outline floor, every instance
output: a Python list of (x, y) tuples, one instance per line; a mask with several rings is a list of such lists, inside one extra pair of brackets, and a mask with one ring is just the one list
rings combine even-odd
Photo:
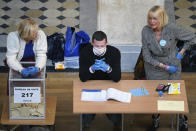
[(175, 8), (174, 7), (175, 13), (175, 15), (176, 23), (181, 26), (191, 31), (196, 33), (196, 0), (174, 0), (174, 4)]

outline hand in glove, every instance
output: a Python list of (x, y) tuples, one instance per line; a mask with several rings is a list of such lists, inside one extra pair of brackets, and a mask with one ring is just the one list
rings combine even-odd
[(99, 60), (97, 59), (95, 59), (95, 63), (97, 64), (101, 64), (106, 61), (103, 61), (106, 59), (104, 58), (103, 58)]
[(180, 53), (179, 51), (176, 56), (176, 58), (180, 60), (184, 58), (183, 57)]
[(24, 68), (21, 72), (21, 74), (23, 78), (27, 78), (29, 75), (29, 73), (28, 68)]
[(178, 69), (178, 67), (174, 66), (166, 66), (166, 70), (170, 72), (171, 74), (175, 73)]
[(38, 67), (33, 66), (30, 66), (29, 68), (28, 66), (29, 74), (30, 75), (32, 76), (38, 73), (39, 71)]
[(99, 65), (95, 63), (95, 64), (92, 65), (91, 68), (93, 71), (99, 70)]
[(103, 71), (103, 72), (107, 72), (110, 68), (110, 66), (103, 61), (100, 63), (100, 65), (99, 69)]
[(100, 64), (103, 62), (104, 58), (99, 60), (97, 59), (95, 59), (95, 64), (92, 65), (91, 68), (93, 71), (100, 70)]
[(32, 66), (31, 66), (27, 68), (24, 68), (21, 72), (22, 77), (26, 78), (34, 75), (38, 73), (39, 71), (38, 67)]

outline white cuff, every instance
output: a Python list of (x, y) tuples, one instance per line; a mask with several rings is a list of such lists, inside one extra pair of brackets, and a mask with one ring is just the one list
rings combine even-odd
[(90, 66), (89, 70), (91, 74), (92, 72), (92, 75), (95, 71), (94, 72)]
[(112, 71), (112, 67), (111, 69), (110, 65), (108, 70), (107, 73), (111, 73)]

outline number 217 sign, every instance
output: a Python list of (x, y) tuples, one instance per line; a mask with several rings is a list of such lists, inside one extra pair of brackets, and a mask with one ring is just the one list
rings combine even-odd
[(14, 87), (14, 103), (41, 103), (40, 100), (41, 102), (40, 91), (40, 87)]

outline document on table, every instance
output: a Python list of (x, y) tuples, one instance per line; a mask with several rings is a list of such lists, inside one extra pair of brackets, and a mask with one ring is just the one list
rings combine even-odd
[(158, 109), (158, 110), (165, 111), (184, 111), (184, 101), (169, 101), (163, 100), (159, 100), (157, 101)]
[(107, 91), (98, 89), (92, 90), (84, 89), (82, 90), (81, 99), (83, 101), (107, 101), (106, 96), (106, 92)]
[(130, 103), (131, 101), (131, 93), (127, 92), (124, 92), (113, 88), (109, 88), (107, 91), (107, 99), (112, 99), (122, 102), (126, 103)]
[(87, 89), (83, 89), (82, 91), (81, 98), (82, 101), (107, 101), (108, 99), (112, 99), (122, 102), (126, 103), (130, 103), (131, 101), (131, 93), (122, 91), (112, 88), (108, 88), (107, 90), (98, 90), (100, 89), (95, 90), (89, 89), (91, 90)]

